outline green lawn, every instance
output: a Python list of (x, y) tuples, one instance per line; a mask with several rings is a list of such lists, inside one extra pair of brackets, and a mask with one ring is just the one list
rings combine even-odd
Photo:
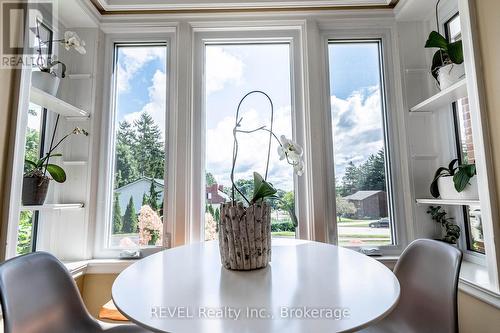
[(273, 237), (295, 237), (295, 232), (288, 231), (284, 231), (282, 232), (273, 232), (271, 233)]

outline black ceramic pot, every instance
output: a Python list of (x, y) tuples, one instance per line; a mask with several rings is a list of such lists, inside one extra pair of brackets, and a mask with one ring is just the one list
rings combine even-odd
[(45, 201), (47, 193), (50, 180), (48, 177), (35, 177), (37, 176), (29, 177), (25, 176), (23, 180), (22, 197), (22, 201), (23, 205), (27, 206), (34, 205), (42, 205)]

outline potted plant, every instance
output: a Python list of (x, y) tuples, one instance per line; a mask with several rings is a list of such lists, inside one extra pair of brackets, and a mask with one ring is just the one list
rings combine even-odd
[(25, 171), (23, 179), (22, 196), (22, 202), (24, 206), (35, 205), (43, 205), (47, 194), (48, 188), (51, 178), (58, 183), (62, 183), (66, 181), (66, 173), (60, 166), (50, 163), (50, 158), (55, 157), (60, 157), (63, 155), (54, 152), (64, 140), (66, 140), (69, 136), (81, 134), (88, 136), (88, 133), (84, 130), (76, 127), (74, 130), (64, 136), (55, 146), (51, 148), (43, 158), (36, 160), (25, 159)]
[(441, 239), (443, 241), (452, 244), (456, 244), (460, 236), (461, 232), (461, 228), (452, 221), (455, 219), (446, 217), (447, 213), (443, 210), (442, 210), (441, 206), (429, 206), (427, 213), (431, 215), (431, 219), (440, 224), (444, 230), (445, 234)]
[[(66, 65), (60, 61), (56, 60), (55, 56), (48, 56), (46, 62), (43, 58), (42, 53), (42, 45), (45, 45), (49, 43), (58, 42), (64, 45), (65, 49), (69, 51), (73, 48), (80, 54), (86, 54), (85, 43), (75, 32), (70, 31), (66, 31), (63, 39), (55, 40), (41, 41), (39, 32), (37, 32), (38, 46), (38, 50), (37, 65), (40, 71), (34, 71), (32, 74), (32, 85), (37, 88), (45, 92), (54, 96), (57, 94), (61, 78), (65, 78), (66, 74)], [(61, 67), (60, 75), (57, 73), (56, 69), (57, 65)]]
[(437, 31), (432, 31), (426, 41), (425, 48), (438, 48), (432, 59), (432, 63), (431, 72), (433, 76), (438, 82), (440, 89), (445, 89), (457, 82), (460, 78), (464, 76), (463, 57), (463, 48), (461, 40), (449, 43), (448, 40)]
[[(235, 126), (233, 130), (234, 143), (231, 176), (232, 187), (231, 194), (232, 201), (221, 205), (219, 226), (219, 244), (222, 264), (225, 268), (235, 270), (252, 270), (266, 267), (270, 261), (271, 257), (271, 209), (267, 200), (272, 199), (276, 200), (277, 191), (267, 179), (272, 139), (279, 143), (278, 152), (281, 160), (286, 160), (288, 164), (292, 165), (297, 175), (302, 175), (304, 168), (302, 157), (303, 151), (299, 145), (283, 136), (278, 139), (273, 130), (273, 121), (274, 113), (272, 100), (267, 94), (261, 91), (252, 91), (244, 96), (237, 106)], [(253, 133), (259, 131), (269, 132), (269, 142), (267, 150), (267, 157), (266, 168), (264, 177), (257, 172), (253, 173), (254, 182), (253, 197), (248, 199), (235, 183), (234, 178), (235, 166), (238, 154), (238, 145), (237, 134), (242, 133)], [(253, 130), (241, 130), (242, 119), (239, 118), (239, 113), (242, 102), (251, 94), (261, 94), (265, 96), (271, 105), (271, 120), (269, 129), (263, 126)], [(296, 216), (292, 209), (288, 209), (294, 224), (296, 224)], [(242, 199), (240, 202), (235, 199), (236, 191)]]
[(478, 199), (478, 193), (477, 180), (474, 176), (476, 175), (476, 168), (474, 164), (458, 164), (458, 159), (454, 159), (449, 163), (448, 167), (440, 167), (436, 172), (430, 187), (431, 195), (435, 198), (441, 197), (442, 199), (463, 200), (474, 200)]

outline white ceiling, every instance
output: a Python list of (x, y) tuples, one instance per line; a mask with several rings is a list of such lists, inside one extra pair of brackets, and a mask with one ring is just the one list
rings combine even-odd
[(83, 0), (54, 0), (57, 4), (57, 16), (62, 24), (67, 28), (78, 27), (85, 28), (96, 27), (97, 23), (90, 14), (88, 8), (84, 5)]
[(93, 0), (99, 3), (102, 8), (107, 11), (126, 10), (178, 10), (201, 9), (252, 8), (267, 8), (271, 7), (275, 8), (284, 7), (309, 7), (352, 6), (384, 6), (390, 4), (393, 0), (298, 0), (245, 0), (241, 1), (235, 0), (218, 0), (214, 1), (208, 0)]

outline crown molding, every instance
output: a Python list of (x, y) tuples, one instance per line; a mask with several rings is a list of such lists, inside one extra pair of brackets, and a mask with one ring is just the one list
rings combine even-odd
[(286, 12), (309, 11), (355, 10), (380, 9), (393, 9), (400, 0), (369, 0), (364, 4), (358, 5), (354, 0), (346, 1), (341, 5), (336, 1), (325, 1), (321, 0), (303, 1), (281, 1), (273, 3), (265, 2), (249, 2), (231, 3), (227, 2), (223, 3), (177, 4), (159, 4), (139, 5), (135, 4), (125, 5), (110, 5), (107, 0), (89, 0), (94, 7), (102, 16), (115, 15), (138, 15), (161, 14), (203, 14), (226, 13)]

